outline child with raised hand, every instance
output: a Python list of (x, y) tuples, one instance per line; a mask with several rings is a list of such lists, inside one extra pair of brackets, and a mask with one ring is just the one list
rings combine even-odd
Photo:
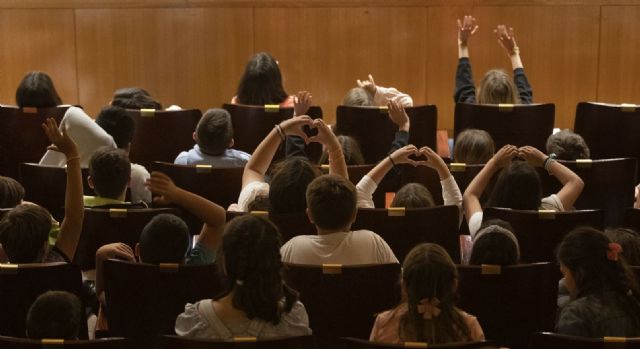
[(308, 317), (303, 304), (298, 301), (298, 294), (286, 285), (282, 279), (282, 262), (279, 248), (281, 244), (280, 235), (276, 227), (268, 220), (255, 216), (247, 215), (233, 219), (228, 225), (223, 238), (222, 247), (224, 270), (229, 282), (229, 287), (223, 295), (211, 295), (217, 298), (202, 300), (193, 304), (186, 304), (184, 312), (176, 317), (175, 330), (179, 336), (202, 338), (231, 339), (235, 337), (246, 337), (269, 338), (289, 336), (299, 336), (311, 334)]
[(452, 260), (445, 250), (437, 244), (423, 243), (413, 248), (404, 260), (401, 284), (402, 290), (402, 302), (394, 309), (380, 313), (377, 317), (370, 336), (370, 341), (390, 343), (417, 342), (425, 342), (434, 344), (484, 340), (484, 334), (476, 318), (457, 308), (455, 304), (458, 281), (457, 269)]
[(394, 88), (387, 88), (376, 85), (372, 75), (368, 74), (368, 80), (357, 80), (358, 87), (353, 88), (347, 92), (343, 101), (343, 105), (350, 106), (360, 106), (364, 107), (369, 106), (384, 106), (391, 102), (397, 102), (406, 107), (413, 107), (413, 100), (409, 95), (401, 92)]
[[(584, 184), (580, 177), (565, 166), (533, 147), (529, 146), (518, 148), (512, 145), (504, 145), (489, 161), (468, 186), (463, 196), (463, 207), (472, 238), (481, 226), (483, 209), (479, 199), (493, 176), (502, 169), (487, 203), (486, 207), (500, 207), (525, 210), (536, 210), (540, 208), (558, 211), (570, 210), (582, 191)], [(563, 186), (557, 193), (543, 198), (540, 179), (534, 167), (544, 167), (548, 173), (560, 181)], [(518, 156), (526, 161), (519, 160), (511, 161)]]
[(520, 51), (516, 43), (513, 28), (508, 28), (504, 25), (499, 25), (494, 29), (498, 42), (505, 50), (510, 59), (514, 73), (513, 80), (503, 69), (491, 69), (485, 74), (476, 92), (469, 57), (468, 41), (478, 28), (475, 17), (466, 15), (462, 20), (458, 19), (458, 46), (459, 60), (456, 75), (456, 85), (454, 95), (454, 102), (486, 104), (498, 104), (502, 103), (515, 104), (529, 104), (533, 102), (532, 90), (524, 72), (523, 66), (520, 56)]
[(60, 131), (56, 122), (53, 118), (48, 118), (42, 127), (48, 138), (53, 144), (48, 150), (62, 153), (66, 158), (67, 174), (65, 198), (65, 216), (63, 220), (54, 246), (49, 246), (49, 236), (53, 223), (53, 219), (48, 211), (40, 206), (30, 203), (19, 204), (7, 213), (0, 222), (0, 243), (10, 263), (35, 263), (58, 262), (71, 262), (75, 253), (82, 229), (84, 212), (83, 203), (83, 193), (80, 164), (77, 146), (69, 136), (65, 127)]
[(574, 230), (563, 239), (558, 248), (557, 256), (564, 279), (564, 283), (569, 292), (571, 300), (560, 312), (556, 326), (556, 332), (568, 335), (597, 338), (608, 337), (640, 337), (640, 291), (635, 274), (629, 270), (627, 263), (620, 255), (623, 251), (620, 245), (612, 242), (601, 232), (592, 228), (584, 227)]

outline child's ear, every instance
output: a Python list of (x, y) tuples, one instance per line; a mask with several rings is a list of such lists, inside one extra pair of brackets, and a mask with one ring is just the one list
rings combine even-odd
[(95, 186), (92, 178), (89, 174), (87, 177), (87, 181), (90, 188), (93, 189), (94, 189), (94, 185)]
[(196, 143), (197, 141), (197, 139), (196, 132), (193, 132), (192, 134), (192, 138)]
[(140, 244), (138, 243), (136, 243), (134, 250), (134, 252), (135, 256), (139, 258), (140, 256)]
[(306, 208), (306, 212), (308, 219), (311, 222), (309, 223), (315, 224), (311, 212), (309, 208)]
[(228, 148), (232, 148), (234, 146), (235, 142), (233, 138), (232, 138), (229, 143), (227, 147)]

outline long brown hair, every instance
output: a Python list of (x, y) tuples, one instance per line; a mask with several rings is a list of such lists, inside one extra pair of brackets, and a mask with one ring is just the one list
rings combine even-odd
[(498, 104), (502, 103), (509, 104), (521, 104), (520, 99), (518, 95), (516, 87), (511, 77), (502, 69), (492, 69), (487, 72), (483, 78), (478, 88), (477, 95), (477, 104)]

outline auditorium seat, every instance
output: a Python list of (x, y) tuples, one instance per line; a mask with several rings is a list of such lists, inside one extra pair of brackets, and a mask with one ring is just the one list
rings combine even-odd
[(128, 341), (124, 338), (108, 338), (97, 340), (73, 340), (51, 339), (31, 339), (11, 337), (0, 336), (0, 348), (7, 349), (54, 349), (58, 348), (83, 349), (127, 349)]
[(81, 267), (82, 271), (87, 270), (95, 269), (95, 258), (96, 252), (101, 246), (112, 243), (121, 242), (126, 244), (134, 249), (137, 242), (143, 229), (152, 218), (159, 214), (166, 213), (180, 215), (180, 210), (172, 208), (136, 208), (132, 209), (116, 208), (107, 209), (105, 208), (85, 208), (82, 232), (77, 247), (74, 262)]
[(47, 118), (51, 117), (55, 119), (59, 125), (63, 117), (69, 107), (41, 108), (22, 108), (7, 106), (0, 106), (0, 155), (0, 175), (11, 177), (18, 180), (18, 168), (20, 163), (27, 162), (38, 162), (45, 152), (50, 143), (41, 126)]
[(439, 206), (430, 208), (393, 208), (359, 209), (355, 221), (352, 225), (352, 230), (366, 229), (374, 232), (381, 236), (389, 245), (400, 262), (402, 262), (404, 258), (415, 245), (425, 242), (437, 243), (446, 250), (454, 261), (460, 261), (460, 249), (458, 232), (459, 218), (459, 211), (457, 206)]
[(398, 304), (400, 297), (400, 290), (398, 281), (401, 273), (399, 264), (366, 265), (356, 266), (344, 266), (337, 264), (329, 264), (313, 266), (305, 265), (285, 264), (284, 279), (289, 285), (300, 292), (300, 301), (305, 305), (314, 335), (322, 337), (350, 336), (360, 338), (368, 338), (375, 319), (375, 314), (393, 307)]
[[(255, 149), (274, 127), (277, 124), (292, 117), (294, 113), (294, 108), (281, 108), (277, 105), (253, 106), (249, 105), (225, 104), (222, 106), (230, 113), (234, 131), (234, 148), (252, 154)], [(317, 162), (321, 155), (322, 149), (321, 144), (313, 143), (305, 147), (306, 154), (312, 162)], [(307, 113), (312, 119), (323, 118), (323, 113), (321, 108), (317, 106), (311, 106)], [(273, 159), (279, 159), (284, 157), (284, 146), (282, 146)]]
[(270, 339), (257, 339), (254, 337), (237, 337), (232, 340), (198, 339), (164, 335), (161, 339), (161, 343), (160, 348), (165, 349), (260, 349), (312, 349), (316, 348), (315, 337), (311, 336), (285, 337)]
[[(466, 190), (468, 186), (478, 173), (484, 168), (485, 164), (476, 164), (454, 163), (449, 164), (450, 171), (456, 182), (462, 194)], [(491, 192), (492, 185), (495, 180), (494, 178), (487, 187), (483, 196), (484, 197)], [(497, 178), (498, 174), (493, 177)]]
[(483, 215), (483, 221), (494, 219), (501, 219), (508, 222), (512, 225), (520, 247), (521, 262), (531, 263), (536, 262), (550, 262), (555, 261), (555, 249), (565, 235), (574, 229), (581, 226), (589, 226), (599, 229), (603, 229), (603, 210), (585, 210), (558, 212), (542, 210), (518, 210), (503, 208), (485, 208)]
[[(334, 133), (341, 135), (348, 135), (353, 137), (358, 141), (363, 155), (367, 164), (375, 164), (388, 155), (395, 134), (399, 127), (389, 119), (388, 107), (358, 107), (339, 105), (336, 111), (336, 123)], [(437, 116), (437, 108), (434, 104), (404, 108), (411, 122), (409, 136), (409, 143), (419, 147), (428, 146), (435, 150), (436, 146)]]
[(226, 287), (220, 272), (216, 264), (202, 265), (189, 265), (167, 264), (154, 265), (113, 260), (106, 260), (103, 266), (103, 271), (106, 305), (106, 312), (109, 328), (109, 335), (126, 337), (138, 344), (145, 344), (139, 348), (147, 347), (151, 349), (153, 343), (157, 341), (157, 335), (164, 334), (175, 334), (174, 329), (176, 317), (183, 312), (186, 303), (192, 303), (205, 299), (212, 298), (224, 291)]
[(591, 338), (571, 336), (548, 332), (537, 332), (532, 334), (530, 342), (529, 349), (640, 349), (640, 338), (607, 337), (601, 338)]
[(640, 233), (640, 208), (628, 208), (625, 212), (625, 217), (621, 226), (631, 228)]
[[(32, 264), (0, 264), (0, 335), (19, 337), (25, 336), (25, 326), (27, 313), (30, 307), (39, 295), (49, 290), (56, 290), (67, 291), (76, 295), (82, 299), (82, 281), (80, 269), (77, 265), (64, 263), (36, 263)], [(87, 338), (87, 331), (86, 322), (82, 322), (80, 336), (83, 340)], [(1, 342), (0, 348), (4, 348)]]
[(462, 265), (458, 266), (459, 279), (458, 286), (458, 291), (460, 298), (459, 307), (470, 314), (476, 316), (483, 329), (486, 338), (493, 340), (500, 346), (504, 346), (513, 349), (526, 349), (529, 337), (533, 332), (552, 330), (554, 327), (558, 286), (557, 271), (558, 266), (554, 263), (536, 263), (500, 267), (492, 265), (474, 266)]
[(338, 349), (381, 349), (404, 348), (421, 348), (452, 349), (484, 349), (497, 348), (492, 341), (465, 342), (442, 344), (435, 344), (419, 342), (407, 342), (399, 344), (382, 343), (372, 342), (365, 340), (354, 338), (340, 338)]
[(454, 124), (454, 141), (464, 129), (479, 129), (487, 131), (493, 138), (496, 151), (506, 144), (521, 146), (530, 145), (544, 152), (547, 138), (551, 135), (554, 125), (555, 105), (551, 103), (543, 104), (515, 105), (510, 104), (500, 105), (489, 105), (462, 103), (457, 103), (455, 107)]
[(195, 143), (192, 136), (202, 115), (201, 111), (197, 109), (189, 109), (169, 111), (164, 110), (144, 109), (136, 110), (128, 109), (126, 113), (133, 118), (136, 124), (129, 156), (132, 163), (137, 163), (147, 167), (154, 161), (162, 161), (173, 162), (179, 153), (191, 149)]

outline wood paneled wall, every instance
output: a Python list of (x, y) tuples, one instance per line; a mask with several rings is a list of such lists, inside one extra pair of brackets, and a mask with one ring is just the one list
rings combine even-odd
[(536, 102), (556, 102), (556, 126), (572, 128), (576, 102), (587, 100), (640, 103), (640, 68), (636, 62), (640, 52), (640, 0), (369, 0), (338, 1), (334, 0), (263, 1), (251, 0), (0, 0), (0, 103), (13, 105), (16, 86), (26, 71), (43, 70), (51, 75), (64, 102), (82, 105), (93, 116), (109, 101), (114, 89), (127, 86), (144, 86), (165, 105), (175, 104), (203, 109), (218, 106), (232, 98), (247, 59), (253, 52), (268, 51), (279, 60), (288, 93), (303, 89), (312, 91), (315, 102), (323, 107), (327, 119), (333, 120), (336, 106), (358, 78), (373, 74), (378, 84), (395, 87), (412, 95), (417, 104), (436, 104), (439, 109), (439, 128), (453, 128), (453, 101), (454, 75), (457, 62), (456, 18), (473, 13), (481, 27), (470, 43), (471, 58), (476, 80), (480, 80), (486, 70), (496, 67), (510, 70), (509, 60), (495, 39), (492, 28), (503, 23), (514, 27), (527, 74), (533, 87)]

